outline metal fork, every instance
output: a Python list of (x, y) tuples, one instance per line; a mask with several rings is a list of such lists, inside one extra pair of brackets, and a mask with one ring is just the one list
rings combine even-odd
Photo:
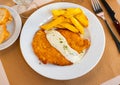
[(97, 16), (101, 17), (104, 21), (106, 24), (111, 35), (117, 47), (119, 52), (120, 52), (120, 43), (118, 39), (117, 39), (115, 35), (112, 31), (110, 26), (106, 20), (104, 14), (104, 13), (98, 0), (91, 0), (91, 1), (93, 8), (93, 9)]

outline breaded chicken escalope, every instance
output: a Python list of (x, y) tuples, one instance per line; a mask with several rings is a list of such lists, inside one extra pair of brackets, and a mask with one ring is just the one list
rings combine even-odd
[[(48, 63), (62, 66), (69, 65), (73, 64), (73, 63), (66, 59), (57, 49), (52, 46), (51, 45), (48, 41), (46, 37), (46, 35), (44, 31), (45, 30), (38, 30), (34, 36), (32, 43), (33, 50), (36, 55), (40, 60), (41, 61), (45, 64), (47, 64)], [(71, 32), (72, 31), (62, 29), (58, 29), (60, 30), (56, 30), (58, 31), (65, 37), (68, 43), (71, 47), (72, 48), (78, 52), (80, 53), (81, 52), (85, 49), (89, 47), (90, 46), (90, 42), (86, 39), (81, 38), (79, 34)]]

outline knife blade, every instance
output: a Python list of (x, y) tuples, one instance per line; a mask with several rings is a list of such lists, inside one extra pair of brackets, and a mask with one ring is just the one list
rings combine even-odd
[(119, 21), (115, 18), (115, 13), (109, 5), (105, 0), (101, 0), (102, 3), (106, 9), (113, 22), (115, 26), (117, 31), (119, 34), (120, 36), (120, 25)]

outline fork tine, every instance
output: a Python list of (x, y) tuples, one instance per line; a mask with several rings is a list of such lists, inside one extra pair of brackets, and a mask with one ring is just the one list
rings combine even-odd
[(103, 11), (98, 0), (91, 0), (93, 8), (96, 13), (98, 13), (102, 11)]
[(96, 0), (96, 4), (98, 9), (99, 9), (99, 13), (101, 11), (103, 11), (100, 4), (98, 0)]
[(97, 12), (98, 8), (97, 5), (96, 0), (91, 0), (94, 11)]
[(94, 0), (91, 0), (91, 1), (94, 11), (96, 10), (96, 7), (94, 3), (95, 3)]
[(94, 1), (96, 7), (96, 11), (98, 11), (100, 7), (98, 2), (99, 1), (95, 0)]

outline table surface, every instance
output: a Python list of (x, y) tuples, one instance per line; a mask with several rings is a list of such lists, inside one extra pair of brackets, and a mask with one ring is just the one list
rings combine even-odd
[[(70, 80), (66, 80), (62, 81), (49, 79), (38, 74), (28, 66), (28, 65), (24, 59), (20, 49), (19, 41), (20, 39), (18, 38), (14, 44), (8, 48), (4, 50), (0, 51), (0, 58), (3, 64), (8, 78), (10, 83), (10, 85), (47, 85), (80, 85), (78, 84), (85, 85), (98, 85), (116, 76), (120, 75), (120, 54), (117, 49), (115, 44), (106, 26), (103, 20), (99, 18), (100, 21), (103, 26), (105, 32), (106, 42), (105, 49), (102, 57), (99, 63), (88, 73), (81, 77), (74, 79)], [(116, 14), (116, 18), (120, 21), (120, 6), (117, 2), (117, 0), (107, 0), (107, 1), (111, 7), (112, 7)], [(91, 11), (92, 12), (93, 12), (92, 7), (90, 1), (91, 0), (82, 0), (82, 2), (79, 0), (65, 0), (63, 1), (70, 2), (71, 2), (79, 4), (85, 7)], [(113, 29), (112, 29), (116, 35), (119, 40), (120, 40), (120, 37), (116, 31), (114, 26), (104, 7), (103, 6), (104, 13), (105, 11), (105, 16), (107, 20), (110, 24)], [(0, 4), (5, 5), (11, 6), (16, 5), (11, 1), (13, 0), (0, 0)], [(25, 14), (29, 14), (30, 15), (33, 11), (33, 10), (30, 11)], [(23, 23), (24, 24), (25, 20), (26, 22), (26, 19), (22, 19)], [(53, 2), (58, 2), (61, 0), (56, 0)], [(53, 3), (52, 1), (51, 3)]]

